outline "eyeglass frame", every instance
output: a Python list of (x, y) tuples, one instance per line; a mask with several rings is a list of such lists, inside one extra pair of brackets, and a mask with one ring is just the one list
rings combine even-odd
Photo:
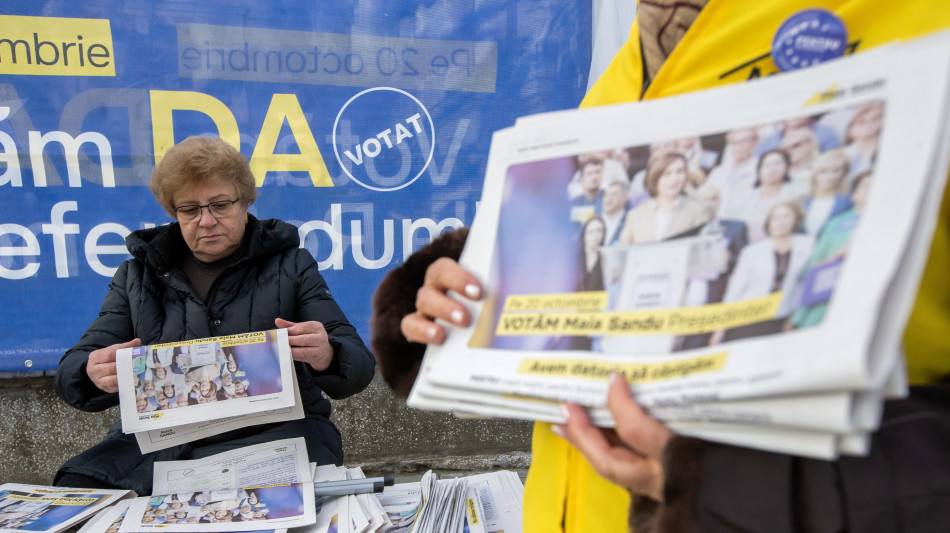
[[(178, 210), (185, 209), (198, 208), (197, 214), (192, 218), (188, 218), (186, 222), (192, 222), (200, 220), (201, 218), (202, 209), (207, 209), (210, 216), (217, 220), (224, 218), (226, 218), (232, 214), (230, 211), (236, 203), (242, 200), (240, 198), (233, 200), (220, 200), (208, 203), (203, 205), (199, 204), (191, 204), (175, 207), (173, 209), (177, 217), (181, 218), (181, 217), (187, 216)], [(229, 204), (229, 213), (222, 215), (216, 215), (211, 206), (225, 203)]]

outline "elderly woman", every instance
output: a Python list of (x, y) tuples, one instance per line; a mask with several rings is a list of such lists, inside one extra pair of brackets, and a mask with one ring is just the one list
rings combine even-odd
[(312, 255), (299, 247), (298, 228), (278, 220), (258, 220), (247, 212), (258, 193), (245, 156), (218, 138), (190, 137), (168, 151), (153, 172), (150, 186), (159, 203), (177, 222), (131, 233), (125, 240), (132, 257), (119, 266), (97, 317), (78, 341), (61, 359), (55, 381), (56, 392), (69, 404), (86, 411), (99, 411), (118, 404), (115, 352), (122, 348), (287, 327), (305, 419), (253, 426), (152, 453), (141, 454), (134, 436), (123, 434), (119, 422), (111, 428), (101, 443), (73, 458), (60, 468), (54, 482), (62, 487), (118, 487), (151, 494), (153, 462), (201, 457), (234, 448), (286, 438), (305, 437), (311, 462), (342, 464), (343, 454), (340, 433), (329, 420), (330, 403), (322, 393), (340, 399), (364, 390), (373, 376), (373, 358), (332, 297)]
[(621, 233), (620, 241), (625, 244), (658, 241), (679, 235), (703, 225), (707, 220), (707, 215), (703, 207), (684, 193), (689, 176), (688, 163), (685, 157), (678, 153), (668, 153), (650, 162), (647, 172), (645, 186), (651, 198), (641, 203), (629, 212)]

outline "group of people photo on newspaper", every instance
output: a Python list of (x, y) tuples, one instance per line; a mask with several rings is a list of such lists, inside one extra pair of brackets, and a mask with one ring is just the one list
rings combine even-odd
[(251, 396), (249, 377), (239, 366), (235, 348), (231, 346), (223, 347), (217, 342), (203, 344), (187, 345), (152, 349), (151, 353), (137, 357), (133, 365), (135, 378), (136, 410), (141, 413)]
[(165, 524), (188, 524), (257, 521), (265, 520), (270, 512), (267, 504), (259, 499), (258, 491), (249, 489), (228, 493), (225, 499), (217, 498), (215, 494), (210, 492), (201, 492), (152, 497), (141, 520), (144, 523)]
[[(877, 101), (828, 112), (713, 134), (577, 155), (566, 169), (575, 169), (566, 187), (569, 212), (563, 214), (577, 250), (574, 287), (569, 286), (571, 276), (563, 276), (565, 292), (608, 291), (608, 310), (630, 310), (644, 307), (623, 299), (631, 280), (623, 265), (631, 257), (643, 257), (647, 249), (638, 245), (702, 236), (716, 244), (699, 260), (696, 247), (685, 279), (671, 281), (684, 286), (660, 304), (669, 308), (738, 302), (781, 292), (781, 303), (773, 318), (726, 329), (680, 336), (671, 345), (669, 350), (684, 350), (820, 324), (868, 195), (884, 114), (883, 104)], [(607, 351), (596, 335), (551, 339), (546, 348)], [(516, 185), (504, 209), (522, 209)]]

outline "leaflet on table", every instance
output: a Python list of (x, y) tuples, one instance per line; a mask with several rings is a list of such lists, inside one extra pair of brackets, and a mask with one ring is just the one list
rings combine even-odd
[[(153, 494), (175, 494), (177, 500), (195, 500), (201, 503), (201, 498), (213, 498), (216, 492), (232, 492), (243, 487), (312, 481), (309, 464), (305, 438), (298, 438), (278, 440), (240, 448), (201, 459), (178, 461), (160, 461), (154, 463), (153, 476)], [(250, 505), (255, 505), (253, 492), (246, 496)]]
[[(647, 406), (806, 392), (881, 388), (892, 367), (912, 291), (892, 296), (902, 300), (882, 314), (883, 300), (896, 275), (917, 277), (925, 256), (912, 246), (926, 246), (927, 238), (909, 239), (914, 232), (929, 232), (918, 222), (936, 217), (938, 203), (922, 201), (945, 182), (944, 152), (947, 79), (945, 70), (913, 68), (921, 58), (946, 65), (950, 52), (946, 34), (919, 42), (881, 48), (813, 68), (749, 83), (663, 100), (560, 113), (495, 133), (478, 217), (485, 220), (473, 227), (460, 262), (484, 281), (487, 299), (475, 306), (475, 325), (451, 333), (432, 369), (430, 379), (441, 385), (602, 405), (607, 375), (619, 371), (635, 384), (639, 400)], [(699, 213), (687, 193), (675, 197), (676, 215), (657, 212), (658, 201), (650, 197), (628, 212), (622, 231), (625, 243), (597, 247), (599, 266), (583, 271), (580, 212), (567, 198), (579, 158), (594, 152), (724, 136), (729, 132), (775, 130), (787, 121), (844, 122), (862, 112), (882, 119), (877, 154), (864, 173), (843, 179), (852, 207), (833, 218), (817, 237), (800, 231), (803, 197), (788, 191), (788, 199), (744, 215), (765, 235), (741, 248), (731, 272), (714, 252), (704, 227), (710, 218), (684, 220), (682, 212)], [(843, 258), (838, 269), (823, 272), (821, 291), (813, 287), (804, 306), (802, 281), (814, 269)], [(722, 301), (704, 304), (694, 295), (711, 294), (709, 282), (728, 272)], [(724, 181), (722, 195), (737, 205), (760, 205), (731, 186)], [(653, 243), (663, 228), (685, 227), (676, 237)], [(782, 283), (775, 287), (776, 253), (781, 257)], [(684, 190), (682, 172), (664, 187)], [(713, 345), (684, 349), (702, 338)], [(819, 291), (831, 297), (817, 302)]]
[[(86, 522), (83, 526), (77, 533), (118, 533), (129, 506), (132, 500), (122, 500), (114, 505), (106, 508), (101, 511), (94, 517)], [(255, 533), (286, 533), (287, 529), (279, 529), (277, 530), (260, 530)]]
[(465, 494), (466, 525), (471, 533), (488, 533), (502, 531), (506, 533), (520, 532), (522, 528), (522, 514), (521, 503), (523, 487), (517, 475), (512, 472), (500, 471), (466, 477), (467, 483)]
[[(137, 498), (132, 502), (120, 528), (120, 533), (156, 530), (190, 532), (248, 531), (309, 526), (316, 520), (312, 482), (262, 486), (246, 487), (230, 491), (213, 491), (196, 493), (187, 501), (179, 499), (176, 494)], [(177, 509), (174, 513), (166, 512), (173, 506)], [(256, 504), (247, 503), (252, 498)], [(205, 498), (201, 502), (197, 497)]]
[(295, 377), (291, 380), (294, 397), (294, 405), (290, 407), (224, 418), (174, 427), (134, 433), (142, 453), (147, 453), (190, 442), (203, 438), (233, 430), (260, 424), (280, 422), (305, 418), (297, 381)]
[(103, 508), (117, 501), (135, 495), (129, 490), (85, 489), (7, 483), (0, 485), (0, 533), (26, 531), (45, 533), (55, 533), (64, 530), (93, 515)]
[[(347, 525), (351, 523), (349, 509), (349, 497), (316, 497), (317, 515), (313, 526), (307, 529), (308, 533), (348, 532), (351, 528)], [(316, 483), (328, 481), (338, 481), (347, 479), (346, 468), (334, 465), (315, 465), (313, 478)]]
[[(360, 528), (355, 517), (350, 517), (356, 531), (380, 531), (382, 527), (388, 528), (392, 526), (378, 499), (372, 494), (358, 494), (350, 497), (350, 506), (353, 507), (354, 503), (358, 506), (360, 511), (367, 521), (365, 528)], [(366, 477), (361, 468), (358, 467), (354, 468), (346, 469), (346, 479), (365, 479)]]
[(294, 384), (295, 376), (286, 329), (271, 330), (122, 349), (116, 355), (121, 417), (124, 432), (131, 433), (161, 429), (290, 407), (294, 405)]
[(409, 531), (417, 515), (422, 504), (422, 495), (420, 483), (403, 483), (384, 488), (384, 492), (376, 496), (393, 526), (393, 533)]

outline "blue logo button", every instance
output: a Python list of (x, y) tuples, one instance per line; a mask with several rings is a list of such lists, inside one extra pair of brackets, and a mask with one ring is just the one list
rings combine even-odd
[(848, 41), (847, 29), (838, 16), (831, 12), (818, 9), (811, 9), (797, 13), (786, 20), (779, 28), (773, 40), (771, 53), (773, 61), (777, 67), (784, 72), (807, 67), (843, 56), (846, 50)]
[(334, 123), (333, 144), (337, 159), (345, 173), (354, 181), (365, 188), (376, 191), (394, 191), (406, 187), (420, 177), (431, 162), (434, 151), (435, 133), (432, 118), (425, 106), (415, 97), (403, 90), (390, 87), (375, 87), (356, 94), (342, 107)]

